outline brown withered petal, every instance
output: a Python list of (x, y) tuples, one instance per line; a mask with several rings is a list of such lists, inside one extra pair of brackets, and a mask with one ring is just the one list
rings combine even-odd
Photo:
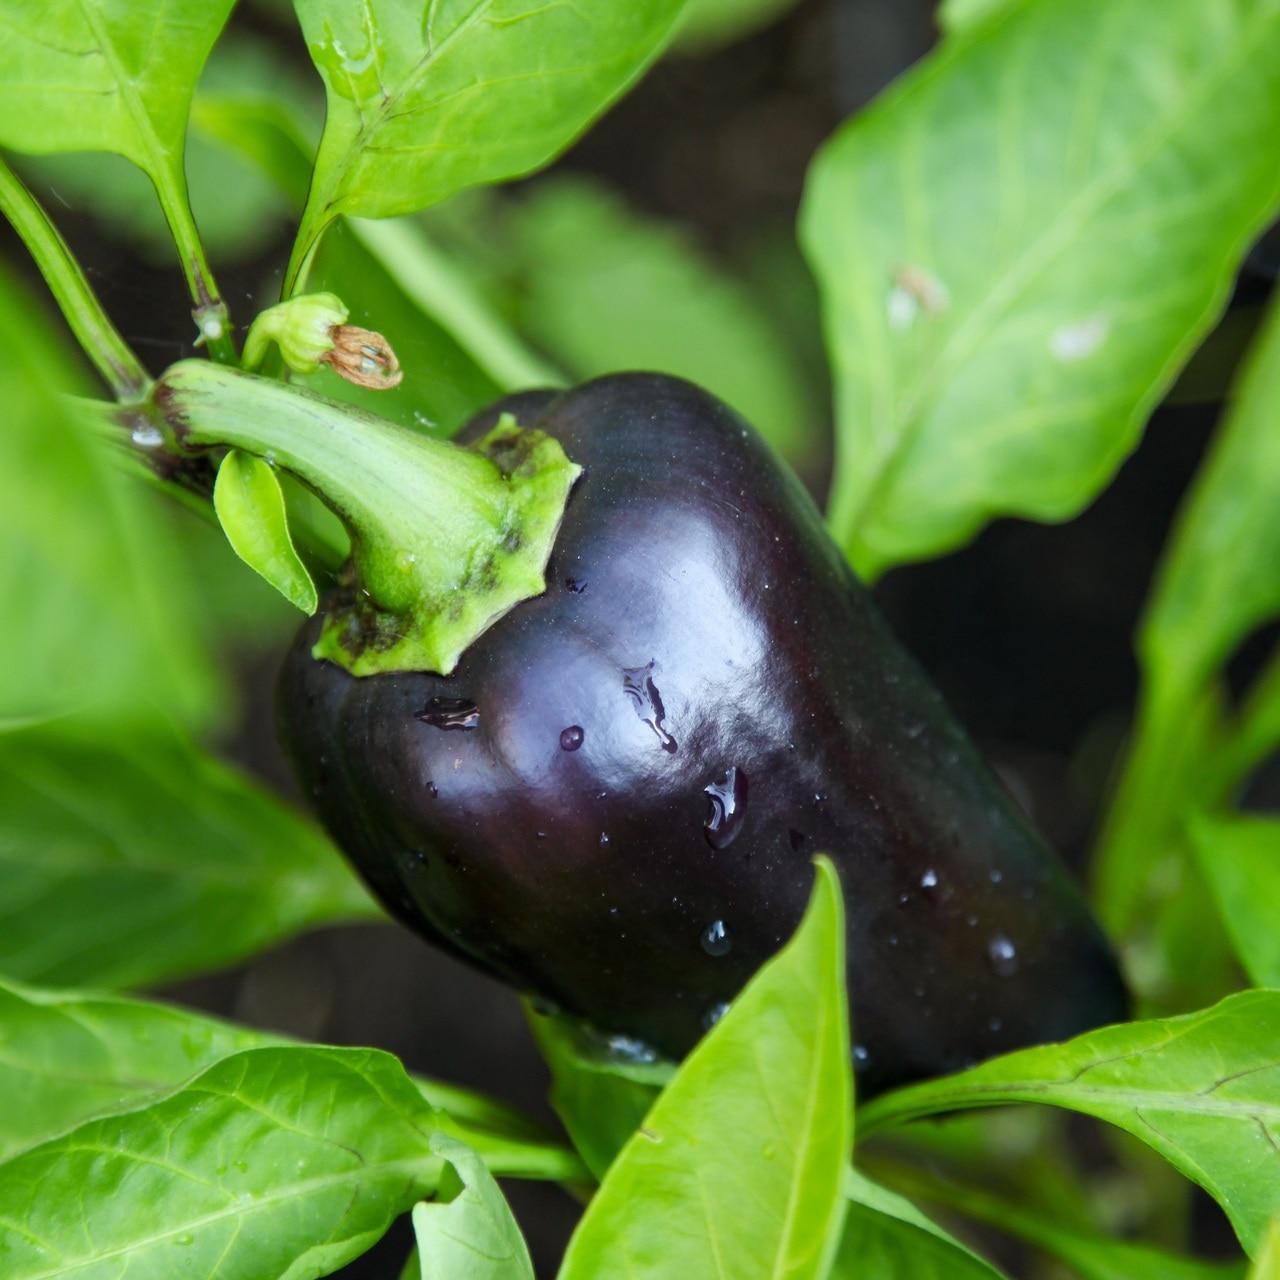
[(330, 331), (333, 349), (320, 357), (321, 362), (329, 365), (337, 374), (353, 384), (374, 390), (391, 389), (401, 382), (403, 375), (397, 357), (387, 341), (381, 334), (360, 327), (343, 324), (333, 326)]

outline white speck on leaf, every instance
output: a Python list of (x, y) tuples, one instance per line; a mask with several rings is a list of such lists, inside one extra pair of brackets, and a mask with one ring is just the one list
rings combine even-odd
[(905, 330), (914, 322), (918, 309), (916, 301), (909, 293), (898, 285), (894, 285), (889, 292), (887, 306), (888, 324), (891, 329), (897, 331)]
[(1109, 331), (1109, 322), (1105, 317), (1095, 316), (1077, 323), (1061, 326), (1052, 332), (1049, 339), (1049, 348), (1052, 355), (1061, 362), (1070, 363), (1084, 359), (1093, 354), (1104, 343)]

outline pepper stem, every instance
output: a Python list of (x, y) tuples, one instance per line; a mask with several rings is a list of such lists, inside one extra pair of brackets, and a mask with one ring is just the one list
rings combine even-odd
[(571, 487), (580, 471), (550, 435), (520, 427), (507, 416), (477, 444), (466, 447), (435, 439), (300, 388), (201, 361), (184, 361), (167, 370), (157, 387), (154, 400), (179, 449), (223, 445), (242, 449), (298, 476), (342, 519), (351, 536), (352, 554), (327, 605), (315, 656), (332, 660), (358, 676), (411, 669), (450, 673), (465, 647), (516, 604), (545, 590), (544, 571)]

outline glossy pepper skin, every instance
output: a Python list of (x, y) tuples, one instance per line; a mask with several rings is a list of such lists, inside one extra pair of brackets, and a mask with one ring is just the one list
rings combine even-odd
[(739, 417), (701, 389), (664, 375), (606, 376), (562, 394), (534, 392), (504, 400), (467, 428), (473, 438), (505, 411), (556, 436), (586, 471), (571, 494), (541, 596), (522, 603), (467, 649), (453, 675), (401, 674), (358, 678), (309, 656), (315, 625), (305, 628), (282, 669), (278, 703), (284, 743), (325, 824), (390, 910), (413, 929), (523, 990), (536, 993), (601, 1028), (681, 1056), (799, 922), (812, 884), (812, 855), (828, 852), (841, 874), (848, 921), (848, 972), (860, 1092), (953, 1069), (1018, 1046), (1069, 1036), (1126, 1015), (1127, 997), (1113, 957), (1075, 888), (896, 639), (828, 536), (808, 494)]

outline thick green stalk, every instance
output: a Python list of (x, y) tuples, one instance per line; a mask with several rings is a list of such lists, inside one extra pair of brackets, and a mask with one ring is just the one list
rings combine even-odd
[(145, 369), (111, 322), (72, 253), (48, 215), (4, 161), (0, 159), (0, 208), (29, 250), (79, 344), (118, 399), (127, 402), (140, 399), (151, 382)]
[(185, 361), (165, 372), (154, 397), (168, 434), (179, 451), (221, 445), (243, 449), (299, 477), (343, 520), (351, 536), (352, 556), (329, 605), (315, 653), (361, 675), (400, 670), (451, 671), (466, 646), (517, 603), (543, 591), (545, 567), (572, 484), (580, 472), (552, 438), (505, 420), (474, 446), (463, 449), (295, 387), (199, 361)]

